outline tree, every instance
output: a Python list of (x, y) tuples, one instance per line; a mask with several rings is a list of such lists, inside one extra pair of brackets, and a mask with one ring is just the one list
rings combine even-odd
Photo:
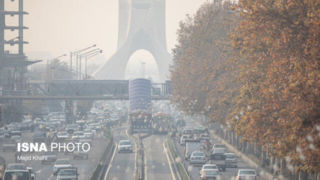
[(240, 52), (242, 61), (241, 82), (241, 98), (237, 103), (237, 110), (243, 109), (247, 106), (253, 107), (251, 111), (246, 111), (243, 117), (238, 121), (234, 119), (237, 132), (247, 138), (257, 139), (278, 157), (289, 157), (294, 164), (305, 170), (316, 171), (320, 170), (320, 147), (317, 127), (320, 123), (320, 68), (319, 64), (320, 50), (319, 42), (320, 36), (320, 0), (276, 0), (272, 1), (254, 0), (240, 0), (238, 6), (242, 20), (240, 25), (233, 37), (235, 46)]
[(188, 16), (185, 22), (180, 23), (180, 28), (178, 32), (178, 45), (173, 49), (174, 59), (174, 64), (172, 68), (172, 78), (173, 84), (174, 102), (178, 104), (183, 110), (191, 114), (205, 114), (211, 116), (214, 121), (224, 122), (228, 111), (230, 111), (232, 98), (235, 94), (235, 90), (238, 85), (233, 80), (238, 71), (237, 68), (233, 68), (233, 62), (230, 61), (233, 54), (229, 33), (236, 26), (238, 17), (231, 9), (231, 4), (209, 3), (205, 3), (198, 11), (194, 17)]

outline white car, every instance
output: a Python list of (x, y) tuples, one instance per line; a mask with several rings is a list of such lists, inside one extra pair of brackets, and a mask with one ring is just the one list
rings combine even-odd
[(200, 171), (200, 175), (202, 175), (207, 171), (216, 170), (214, 171), (219, 171), (219, 170), (216, 164), (204, 164), (201, 169)]
[(239, 180), (257, 180), (258, 178), (256, 171), (253, 169), (239, 169), (237, 175), (236, 179)]
[(218, 168), (216, 164), (204, 164), (201, 169), (200, 172), (204, 170), (211, 169), (219, 170), (218, 169)]
[(120, 140), (119, 143), (118, 148), (118, 152), (133, 152), (133, 147), (131, 142), (129, 141), (131, 140)]
[(192, 152), (192, 153), (190, 157), (190, 164), (205, 164), (207, 160), (206, 157), (205, 153), (201, 151), (196, 151)]
[(72, 166), (72, 164), (68, 161), (70, 160), (64, 159), (59, 159), (57, 160), (56, 160), (54, 165), (53, 168), (53, 174), (56, 175), (57, 175), (57, 174), (59, 170), (59, 169), (64, 168), (71, 168)]
[(78, 175), (77, 168), (73, 167), (71, 168), (61, 168), (57, 174), (57, 180), (78, 180)]
[(203, 180), (215, 180), (219, 178), (220, 174), (219, 170), (215, 169), (211, 169), (209, 170), (210, 169), (203, 171), (200, 175), (200, 179)]
[(233, 153), (226, 153), (224, 154), (225, 156), (226, 167), (237, 168), (237, 156)]
[(212, 151), (214, 151), (214, 149), (224, 149), (226, 152), (226, 146), (222, 144), (214, 144), (212, 148)]

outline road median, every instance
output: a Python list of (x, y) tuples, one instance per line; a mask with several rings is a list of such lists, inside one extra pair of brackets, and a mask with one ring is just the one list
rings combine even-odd
[(169, 136), (166, 141), (166, 142), (168, 149), (168, 153), (170, 157), (171, 155), (172, 164), (176, 171), (177, 176), (179, 179), (186, 180), (190, 180), (190, 177), (187, 171), (184, 166), (182, 158), (178, 154), (173, 141)]

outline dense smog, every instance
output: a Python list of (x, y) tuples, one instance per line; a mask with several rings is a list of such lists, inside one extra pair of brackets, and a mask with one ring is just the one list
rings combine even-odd
[(108, 0), (0, 0), (0, 180), (320, 180), (320, 0)]

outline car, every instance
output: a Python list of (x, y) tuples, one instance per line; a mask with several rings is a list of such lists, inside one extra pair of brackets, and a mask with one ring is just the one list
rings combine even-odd
[(202, 126), (198, 126), (193, 128), (193, 133), (199, 134), (208, 132), (208, 129), (206, 127)]
[(226, 167), (237, 168), (237, 156), (233, 153), (226, 153), (224, 154), (225, 158), (225, 161)]
[(258, 176), (255, 170), (253, 169), (239, 169), (236, 177), (236, 180), (257, 180), (258, 178)]
[(21, 163), (11, 163), (13, 164), (8, 164), (8, 165), (4, 173), (3, 179), (6, 180), (10, 180), (14, 179), (21, 180), (19, 179), (26, 180), (32, 180), (32, 176), (33, 177), (30, 170), (29, 170), (30, 168), (25, 166), (25, 164)]
[(194, 151), (199, 151), (203, 150), (201, 148), (201, 143), (199, 141), (195, 141), (195, 140), (193, 141), (186, 141), (185, 149), (184, 151), (184, 155), (186, 160), (189, 160), (191, 155)]
[(57, 174), (57, 180), (78, 180), (78, 177), (79, 175), (77, 171), (77, 168), (73, 167), (69, 167), (71, 168), (63, 168), (59, 169), (59, 170)]
[(30, 176), (30, 180), (35, 180), (36, 178), (36, 174), (34, 170), (33, 171), (32, 167), (27, 167), (28, 172), (29, 170)]
[(216, 149), (217, 148), (222, 149), (222, 148), (226, 150), (226, 146), (222, 144), (214, 144), (212, 148), (212, 150)]
[(213, 163), (217, 165), (220, 171), (225, 171), (226, 169), (225, 152), (225, 148), (215, 148), (210, 157), (210, 160), (214, 162)]
[(3, 177), (3, 180), (12, 180), (14, 179), (21, 180), (19, 179), (24, 180), (32, 180), (31, 177), (30, 173), (27, 169), (19, 170), (7, 170), (9, 169), (5, 170)]
[(215, 180), (219, 178), (220, 174), (220, 172), (216, 169), (209, 169), (202, 171), (202, 173), (200, 175), (200, 180)]
[(211, 159), (214, 160), (225, 160), (225, 148), (214, 148), (212, 153), (211, 155)]
[(55, 162), (57, 159), (57, 154), (53, 152), (45, 152), (43, 156), (44, 156), (44, 159), (40, 162), (43, 164), (49, 164)]
[(209, 135), (205, 133), (206, 134), (201, 134), (199, 138), (201, 139), (199, 140), (210, 140), (210, 136)]
[(65, 131), (61, 131), (57, 133), (57, 136), (58, 140), (64, 140), (68, 138), (69, 136), (67, 132)]
[(59, 170), (59, 169), (64, 168), (68, 168), (72, 167), (72, 165), (69, 161), (68, 159), (57, 159), (55, 162), (54, 166), (53, 167), (53, 174), (56, 175), (57, 175), (57, 174)]
[(119, 143), (118, 147), (118, 151), (119, 153), (122, 152), (133, 152), (133, 147), (131, 142), (129, 141), (131, 140), (120, 140)]
[(218, 166), (215, 164), (204, 164), (201, 169), (200, 171), (202, 171), (208, 169), (213, 169), (218, 170)]
[(206, 157), (205, 153), (201, 151), (195, 151), (191, 153), (190, 158), (190, 164), (194, 164), (196, 165), (201, 164), (199, 165), (205, 164), (207, 160)]
[(190, 134), (188, 135), (193, 134), (193, 128), (189, 127), (187, 127), (183, 129), (182, 132), (183, 135)]
[(216, 170), (219, 171), (218, 166), (215, 164), (204, 164), (201, 169), (200, 171), (200, 175), (201, 175), (205, 172), (204, 171), (212, 170)]
[(17, 130), (14, 130), (9, 132), (10, 133), (10, 137), (15, 136), (20, 136), (20, 138), (22, 134), (21, 131)]
[(26, 164), (20, 163), (11, 163), (13, 164), (8, 164), (7, 168), (5, 169), (8, 170), (25, 170), (28, 168), (24, 165)]

